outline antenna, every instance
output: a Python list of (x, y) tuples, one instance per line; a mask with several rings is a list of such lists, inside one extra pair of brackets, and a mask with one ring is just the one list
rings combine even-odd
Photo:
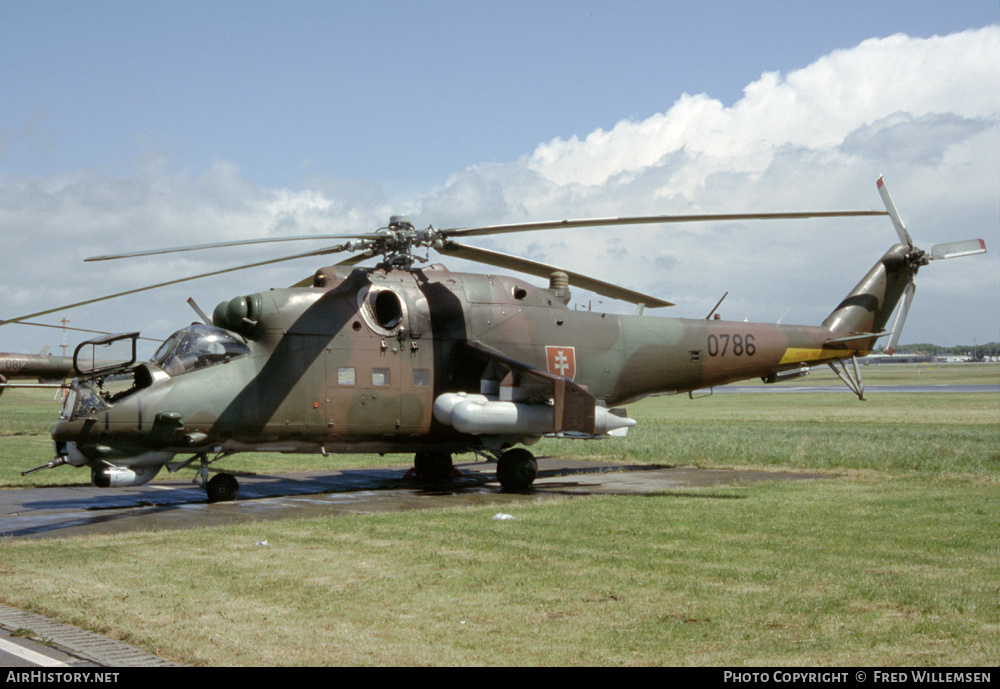
[(62, 350), (62, 356), (66, 358), (68, 349), (67, 340), (67, 332), (66, 327), (70, 321), (64, 317), (61, 321), (62, 325), (62, 344), (60, 345)]
[(720, 299), (715, 305), (706, 318), (706, 320), (711, 320), (712, 316), (714, 315), (721, 304), (728, 295), (728, 290)]

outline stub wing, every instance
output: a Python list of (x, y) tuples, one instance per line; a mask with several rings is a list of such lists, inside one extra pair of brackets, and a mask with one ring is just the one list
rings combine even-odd
[(463, 392), (441, 394), (435, 402), (435, 416), (440, 422), (454, 427), (461, 432), (481, 436), (532, 436), (551, 435), (592, 438), (607, 435), (621, 435), (636, 423), (621, 410), (610, 410), (597, 404), (597, 400), (583, 387), (563, 376), (556, 375), (521, 362), (479, 341), (470, 341), (465, 344), (471, 356), (486, 360), (478, 394)]

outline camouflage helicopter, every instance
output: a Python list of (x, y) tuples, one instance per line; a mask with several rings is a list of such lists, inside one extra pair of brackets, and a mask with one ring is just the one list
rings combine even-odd
[[(689, 392), (759, 376), (768, 384), (805, 375), (812, 365), (827, 363), (861, 399), (865, 393), (855, 358), (871, 352), (879, 338), (889, 337), (887, 351), (893, 351), (914, 294), (914, 275), (931, 260), (986, 252), (982, 239), (935, 245), (929, 253), (915, 247), (880, 177), (877, 185), (887, 210), (643, 217), (562, 221), (441, 230), (416, 228), (402, 216), (375, 233), (322, 238), (348, 240), (334, 246), (246, 266), (345, 252), (354, 254), (292, 287), (235, 297), (168, 338), (149, 362), (136, 363), (134, 333), (93, 339), (76, 349), (76, 377), (52, 433), (57, 457), (36, 470), (66, 464), (89, 467), (97, 486), (129, 486), (149, 482), (164, 466), (173, 471), (198, 462), (198, 479), (212, 501), (234, 499), (238, 481), (227, 472), (208, 477), (209, 464), (241, 451), (414, 453), (416, 470), (426, 479), (446, 479), (453, 470), (452, 455), (471, 451), (497, 461), (497, 477), (504, 489), (525, 490), (537, 476), (537, 461), (527, 447), (542, 437), (603, 438), (624, 435), (635, 423), (623, 406), (652, 394)], [(667, 301), (530, 260), (457, 243), (455, 239), (502, 233), (597, 226), (718, 220), (890, 215), (899, 239), (818, 327), (725, 321), (710, 316), (704, 320), (649, 317), (641, 309), (671, 306)], [(511, 276), (452, 272), (437, 263), (415, 268), (418, 248), (550, 279), (543, 289)], [(569, 309), (570, 285), (639, 305), (637, 315), (620, 316)], [(131, 354), (112, 365), (86, 366), (80, 348), (96, 351), (131, 341)], [(222, 246), (213, 244), (94, 258), (100, 260)], [(374, 269), (355, 265), (378, 254), (383, 258)], [(123, 390), (110, 391), (104, 383), (124, 378)], [(892, 330), (885, 326), (901, 300)], [(154, 285), (103, 299), (162, 286)]]

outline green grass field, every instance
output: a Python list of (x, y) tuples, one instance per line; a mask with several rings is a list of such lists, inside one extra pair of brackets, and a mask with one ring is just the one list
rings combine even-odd
[[(542, 441), (537, 454), (663, 464), (805, 470), (827, 474), (830, 479), (685, 489), (649, 496), (591, 496), (506, 505), (242, 524), (230, 527), (57, 539), (0, 541), (0, 601), (135, 643), (168, 658), (195, 665), (861, 665), (996, 666), (1000, 660), (1000, 397), (997, 393), (874, 394), (864, 403), (849, 394), (749, 394), (657, 398), (629, 407), (640, 423), (624, 440), (593, 442)], [(88, 472), (65, 467), (20, 478), (19, 471), (51, 458), (47, 430), (56, 406), (18, 390), (0, 397), (0, 485), (88, 482)], [(886, 376), (996, 384), (1000, 367), (893, 366)], [(254, 455), (230, 460), (234, 470), (279, 471), (313, 467), (342, 458)], [(348, 457), (351, 463), (384, 464), (392, 458)], [(881, 370), (865, 370), (867, 385), (879, 385)], [(512, 522), (491, 519), (500, 510), (514, 514)]]

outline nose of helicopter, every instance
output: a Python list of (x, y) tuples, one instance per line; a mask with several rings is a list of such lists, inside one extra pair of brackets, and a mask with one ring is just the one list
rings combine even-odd
[(56, 456), (74, 466), (82, 466), (93, 460), (102, 458), (113, 453), (112, 448), (99, 444), (94, 443), (92, 439), (88, 443), (89, 429), (95, 422), (91, 419), (68, 420), (64, 419), (57, 422), (51, 432)]
[[(67, 463), (78, 467), (87, 464), (89, 458), (82, 453), (76, 441), (63, 439), (67, 436), (64, 433), (57, 437), (56, 430), (54, 427), (53, 432), (54, 448), (56, 460), (62, 463)], [(61, 425), (64, 422), (60, 422), (57, 426)]]
[(57, 443), (75, 440), (79, 435), (81, 429), (81, 425), (78, 421), (74, 421), (62, 419), (55, 424), (51, 431), (51, 438)]

